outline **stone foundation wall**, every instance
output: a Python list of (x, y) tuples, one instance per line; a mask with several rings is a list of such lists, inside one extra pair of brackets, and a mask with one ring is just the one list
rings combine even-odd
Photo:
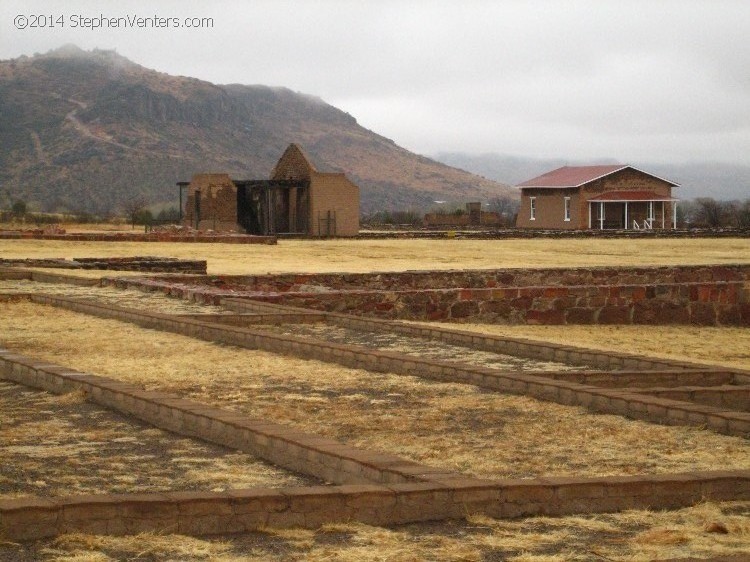
[(132, 242), (170, 242), (203, 243), (248, 244), (276, 244), (278, 239), (274, 236), (262, 236), (238, 234), (208, 234), (199, 232), (194, 234), (179, 234), (154, 232), (146, 233), (86, 233), (64, 234), (46, 234), (36, 231), (19, 231), (15, 232), (0, 232), (0, 239), (27, 239), (73, 241)]
[(468, 321), (494, 323), (547, 324), (644, 324), (665, 325), (674, 324), (750, 326), (750, 302), (744, 302), (744, 282), (715, 282), (650, 285), (596, 286), (558, 286), (484, 289), (450, 289), (395, 291), (341, 291), (306, 293), (289, 292), (272, 295), (255, 295), (256, 300), (303, 308), (395, 319), (439, 321)]
[(168, 295), (216, 305), (224, 296), (242, 296), (262, 301), (324, 311), (374, 316), (383, 318), (421, 320), (478, 321), (494, 323), (565, 324), (682, 324), (743, 326), (750, 325), (750, 265), (634, 268), (519, 269), (462, 271), (430, 271), (368, 274), (322, 274), (294, 275), (178, 277), (139, 279), (104, 279), (103, 283), (121, 287), (161, 291)]
[(26, 259), (0, 259), (0, 267), (24, 267), (60, 269), (87, 269), (129, 271), (150, 272), (161, 272), (199, 274), (206, 275), (207, 260), (185, 260), (174, 258), (148, 256), (142, 257), (72, 258), (74, 259), (56, 258)]
[[(489, 270), (444, 270), (366, 273), (281, 274), (246, 276), (211, 276), (205, 279), (211, 285), (253, 292), (278, 292), (301, 291), (306, 287), (316, 287), (321, 290), (390, 290), (468, 288), (495, 288), (518, 287), (644, 285), (690, 283), (742, 282), (750, 281), (750, 264), (729, 264), (697, 266), (552, 268), (512, 268)], [(193, 278), (170, 278), (171, 283), (184, 281), (196, 285), (200, 282)]]
[(219, 492), (169, 492), (158, 494), (138, 494), (75, 496), (57, 499), (27, 498), (0, 501), (0, 538), (17, 541), (33, 540), (74, 532), (94, 534), (123, 535), (147, 532), (204, 535), (248, 532), (264, 528), (316, 528), (326, 523), (360, 522), (371, 525), (393, 525), (447, 519), (462, 519), (468, 515), (481, 513), (498, 518), (513, 518), (539, 515), (552, 516), (614, 512), (631, 509), (675, 509), (706, 501), (740, 501), (750, 499), (750, 471), (727, 471), (648, 476), (595, 478), (571, 478), (549, 477), (543, 479), (487, 481), (463, 479), (441, 484), (423, 483), (380, 485), (357, 485), (272, 489), (257, 488)]
[[(130, 322), (146, 328), (158, 329), (209, 341), (329, 362), (372, 371), (417, 376), (439, 381), (468, 383), (481, 387), (571, 405), (583, 406), (597, 412), (612, 413), (662, 424), (703, 426), (721, 433), (745, 436), (750, 435), (750, 414), (612, 389), (553, 379), (548, 374), (508, 372), (476, 366), (428, 359), (396, 352), (374, 350), (361, 346), (340, 344), (267, 332), (261, 329), (221, 325), (74, 299), (37, 294), (30, 297), (33, 302), (52, 305), (87, 314)], [(620, 365), (626, 369), (670, 368), (677, 369), (702, 369), (709, 372), (721, 369), (693, 364), (578, 348), (467, 333), (456, 333), (456, 342), (471, 347), (476, 339), (478, 346), (490, 347), (496, 342), (504, 342), (497, 351), (522, 356), (534, 355), (543, 359), (574, 364), (591, 364), (605, 358), (613, 365)], [(421, 334), (422, 327), (414, 326), (415, 334)]]
[(34, 497), (0, 500), (0, 537), (4, 540), (32, 540), (76, 532), (117, 535), (157, 532), (205, 535), (250, 531), (266, 527), (317, 527), (325, 523), (357, 521), (373, 525), (387, 525), (465, 517), (476, 512), (498, 517), (610, 512), (631, 509), (665, 509), (681, 507), (708, 500), (721, 501), (750, 499), (750, 470), (646, 476), (584, 478), (556, 477), (522, 480), (479, 480), (406, 461), (393, 456), (357, 450), (326, 438), (309, 435), (269, 422), (248, 419), (240, 414), (206, 406), (165, 393), (145, 391), (138, 387), (2, 351), (0, 355), (0, 378), (60, 393), (83, 390), (94, 401), (133, 415), (160, 427), (237, 448), (247, 447), (278, 464), (312, 466), (316, 472), (324, 471), (332, 482), (349, 480), (354, 474), (359, 480), (380, 479), (383, 483), (273, 489), (257, 488), (219, 492), (169, 492), (153, 494), (84, 495), (50, 499)]

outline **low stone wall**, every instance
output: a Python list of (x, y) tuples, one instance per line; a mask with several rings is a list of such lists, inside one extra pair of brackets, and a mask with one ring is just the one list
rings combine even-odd
[(305, 313), (270, 313), (226, 314), (179, 314), (174, 316), (179, 318), (238, 326), (267, 325), (298, 324), (302, 324), (324, 322), (326, 318), (325, 314), (310, 312)]
[(115, 270), (149, 272), (194, 274), (205, 275), (207, 264), (205, 260), (184, 260), (175, 258), (147, 256), (149, 257), (82, 258), (65, 259), (61, 258), (19, 259), (0, 259), (0, 266), (44, 268), (78, 269)]
[(31, 272), (25, 270), (21, 270), (10, 267), (4, 267), (0, 266), (0, 280), (31, 280)]
[(305, 288), (316, 287), (319, 291), (342, 290), (369, 290), (470, 289), (519, 287), (649, 285), (663, 284), (736, 282), (750, 281), (750, 264), (644, 267), (526, 268), (512, 268), (480, 270), (434, 270), (395, 272), (357, 273), (283, 274), (244, 276), (214, 275), (202, 279), (171, 277), (165, 281), (173, 284), (186, 283), (195, 288), (201, 285), (250, 292), (303, 292)]
[(215, 234), (199, 233), (193, 234), (149, 233), (82, 233), (60, 234), (47, 234), (37, 231), (7, 231), (0, 233), (0, 239), (26, 239), (72, 241), (121, 242), (171, 242), (204, 243), (247, 244), (276, 244), (278, 239), (274, 236), (264, 236), (233, 234)]
[[(249, 420), (239, 414), (206, 406), (164, 393), (145, 391), (131, 385), (0, 351), (0, 377), (55, 392), (84, 391), (96, 402), (133, 415), (161, 427), (238, 448), (249, 442), (254, 451), (278, 451), (270, 456), (295, 465), (305, 458), (304, 466), (320, 464), (334, 482), (350, 479), (355, 472), (363, 480), (379, 472), (401, 473), (397, 479), (387, 478), (383, 484), (358, 484), (276, 489), (257, 488), (222, 492), (170, 492), (154, 494), (90, 495), (51, 499), (34, 497), (0, 500), (0, 538), (7, 540), (32, 540), (75, 532), (118, 535), (152, 532), (203, 535), (243, 532), (268, 527), (317, 527), (325, 523), (357, 521), (378, 526), (464, 517), (475, 512), (500, 517), (608, 512), (630, 509), (665, 509), (681, 507), (708, 500), (744, 500), (750, 498), (750, 471), (711, 472), (650, 476), (583, 478), (550, 477), (525, 480), (480, 480), (419, 465), (392, 456), (359, 451), (360, 459), (349, 459), (346, 453), (355, 449), (322, 437), (310, 436), (276, 424)], [(338, 455), (339, 461), (330, 465), (321, 460)]]
[(744, 412), (750, 412), (750, 386), (742, 386), (730, 385), (707, 388), (703, 385), (683, 386), (675, 388), (652, 388), (642, 390), (650, 395), (680, 401), (686, 401)]
[(365, 226), (374, 230), (360, 230), (358, 239), (442, 239), (449, 238), (481, 240), (540, 239), (584, 239), (588, 238), (621, 239), (702, 238), (750, 238), (750, 228), (710, 228), (635, 230), (630, 229), (626, 230), (556, 230), (501, 228), (490, 229), (481, 227), (464, 226), (458, 231), (436, 227), (416, 229), (409, 225), (369, 224)]
[(147, 532), (204, 535), (248, 532), (263, 528), (316, 528), (325, 523), (356, 521), (371, 525), (391, 525), (447, 519), (460, 519), (479, 512), (499, 519), (541, 515), (552, 516), (614, 512), (630, 509), (675, 509), (706, 501), (739, 501), (750, 499), (750, 471), (729, 471), (649, 476), (597, 478), (549, 478), (528, 480), (483, 481), (464, 479), (439, 485), (427, 483), (290, 488), (275, 490), (257, 488), (214, 493), (176, 492), (145, 494), (78, 496), (57, 499), (27, 498), (0, 501), (0, 536), (6, 540), (33, 540), (74, 532), (98, 534), (121, 535)]
[(328, 274), (304, 275), (180, 277), (139, 279), (103, 279), (103, 283), (121, 287), (161, 291), (171, 296), (213, 304), (225, 296), (240, 296), (302, 308), (397, 319), (496, 322), (501, 323), (556, 324), (678, 324), (744, 326), (750, 325), (750, 266), (745, 265), (641, 268), (592, 268), (472, 271), (439, 271), (367, 274)]
[(449, 289), (394, 291), (343, 291), (304, 293), (289, 292), (269, 295), (255, 295), (253, 299), (296, 307), (351, 314), (372, 315), (384, 318), (437, 321), (476, 321), (492, 323), (549, 324), (643, 324), (665, 325), (674, 324), (750, 326), (750, 302), (744, 302), (744, 282), (717, 282), (650, 285), (598, 286), (563, 286), (481, 289)]
[[(205, 340), (300, 357), (320, 360), (372, 371), (417, 376), (445, 382), (460, 382), (509, 393), (523, 395), (568, 405), (583, 406), (598, 412), (611, 413), (658, 423), (707, 427), (720, 433), (745, 436), (750, 435), (750, 415), (714, 407), (649, 396), (618, 389), (609, 389), (554, 379), (536, 374), (497, 371), (493, 369), (427, 359), (395, 352), (381, 351), (354, 345), (336, 344), (320, 340), (279, 335), (256, 328), (237, 327), (177, 318), (169, 315), (145, 312), (87, 301), (37, 294), (30, 297), (34, 302), (63, 307), (74, 311), (134, 323), (146, 328), (159, 329)], [(548, 344), (536, 344), (520, 341), (507, 341), (508, 346), (520, 355), (532, 349), (548, 360), (581, 364), (609, 354), (578, 348)], [(611, 353), (615, 362), (627, 368), (642, 368), (646, 365), (689, 367), (689, 363), (680, 363)], [(458, 339), (494, 341), (498, 338), (466, 333), (457, 335)], [(718, 369), (707, 367), (708, 372)], [(702, 366), (692, 365), (696, 370)]]
[[(337, 313), (324, 313), (327, 322), (346, 328), (374, 332), (393, 333), (433, 340), (478, 350), (510, 355), (544, 361), (556, 361), (568, 364), (610, 370), (688, 370), (700, 369), (701, 373), (718, 369), (713, 366), (650, 357), (632, 354), (562, 345), (528, 339), (485, 334), (453, 328), (438, 327), (427, 324), (413, 324), (396, 321)], [(309, 311), (308, 309), (285, 306), (253, 300), (236, 298), (221, 299), (220, 304), (226, 308), (240, 312), (273, 314), (290, 313), (300, 314)], [(573, 373), (565, 372), (561, 376), (571, 375)]]
[(94, 402), (126, 414), (134, 416), (159, 428), (198, 438), (231, 448), (248, 452), (284, 468), (336, 483), (371, 483), (408, 482), (421, 475), (431, 474), (456, 477), (456, 474), (420, 465), (393, 455), (373, 453), (345, 445), (337, 441), (264, 420), (251, 418), (242, 414), (209, 406), (168, 393), (144, 390), (140, 387), (105, 377), (88, 374), (0, 350), (0, 378), (60, 394), (82, 390)]

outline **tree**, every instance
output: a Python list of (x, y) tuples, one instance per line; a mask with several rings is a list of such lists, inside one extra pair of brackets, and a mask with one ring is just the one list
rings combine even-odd
[(505, 226), (514, 224), (516, 222), (514, 218), (517, 214), (520, 206), (520, 201), (508, 196), (503, 196), (501, 197), (495, 197), (489, 201), (489, 210), (498, 214), (501, 218), (501, 225)]
[(695, 201), (695, 222), (702, 225), (713, 228), (724, 226), (726, 222), (728, 213), (727, 214), (728, 207), (726, 203), (718, 201), (712, 198), (697, 198)]
[(738, 201), (733, 201), (730, 205), (730, 209), (733, 225), (745, 229), (750, 228), (750, 199), (746, 199), (744, 202)]
[(27, 205), (25, 201), (21, 200), (16, 200), (13, 204), (11, 210), (13, 215), (17, 218), (22, 218), (26, 215), (27, 211)]
[(131, 223), (133, 230), (136, 224), (145, 224), (143, 221), (143, 213), (146, 209), (146, 202), (145, 197), (138, 195), (132, 197), (123, 204), (123, 209), (126, 217)]
[(738, 220), (738, 226), (741, 228), (750, 229), (750, 199), (744, 200), (744, 202), (740, 210)]

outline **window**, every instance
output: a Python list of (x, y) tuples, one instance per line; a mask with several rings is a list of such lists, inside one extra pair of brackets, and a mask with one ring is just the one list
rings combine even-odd
[(564, 221), (569, 221), (571, 220), (570, 216), (571, 198), (569, 197), (565, 197), (564, 200)]
[(531, 197), (529, 198), (530, 204), (530, 220), (535, 220), (536, 208), (536, 197)]

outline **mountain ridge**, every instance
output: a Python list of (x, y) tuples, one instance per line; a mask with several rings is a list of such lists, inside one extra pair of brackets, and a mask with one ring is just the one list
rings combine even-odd
[(314, 96), (262, 85), (214, 84), (195, 78), (169, 75), (139, 65), (112, 51), (96, 49), (90, 52), (68, 45), (41, 55), (0, 61), (0, 205), (22, 198), (40, 210), (83, 210), (100, 213), (112, 212), (136, 196), (154, 203), (177, 201), (176, 181), (188, 179), (193, 173), (219, 171), (241, 178), (266, 178), (287, 145), (293, 141), (303, 147), (320, 169), (346, 172), (361, 188), (363, 212), (412, 208), (427, 209), (435, 199), (480, 200), (515, 193), (510, 187), (410, 152), (390, 140), (359, 125), (354, 117)]

